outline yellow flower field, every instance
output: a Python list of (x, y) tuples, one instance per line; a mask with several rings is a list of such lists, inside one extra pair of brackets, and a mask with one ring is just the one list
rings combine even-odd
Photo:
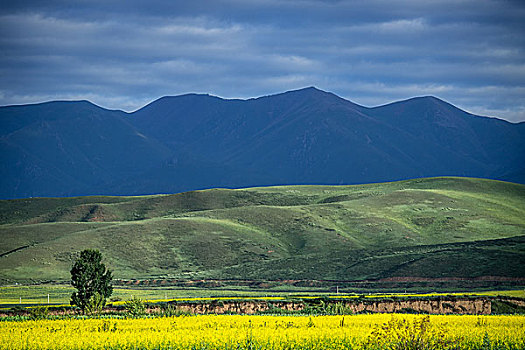
[(525, 349), (525, 316), (433, 316), (373, 314), (369, 315), (339, 316), (255, 316), (214, 315), (156, 318), (126, 319), (107, 318), (19, 321), (0, 321), (0, 349), (196, 349), (480, 349)]

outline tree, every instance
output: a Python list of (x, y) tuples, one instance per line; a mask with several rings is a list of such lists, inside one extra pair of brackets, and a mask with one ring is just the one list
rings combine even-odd
[(71, 270), (71, 285), (78, 290), (72, 294), (70, 304), (75, 305), (81, 308), (82, 312), (93, 309), (94, 304), (105, 306), (106, 298), (111, 296), (113, 289), (111, 283), (112, 279), (112, 275), (111, 271), (107, 270), (105, 266), (102, 262), (102, 255), (98, 250), (86, 249), (81, 252), (79, 257), (74, 264)]

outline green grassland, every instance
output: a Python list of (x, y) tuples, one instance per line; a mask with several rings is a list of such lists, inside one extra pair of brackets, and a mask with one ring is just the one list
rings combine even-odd
[[(368, 293), (364, 294), (350, 293), (330, 293), (317, 290), (296, 288), (284, 291), (279, 288), (268, 290), (256, 290), (240, 287), (233, 289), (209, 288), (174, 288), (170, 287), (142, 288), (127, 288), (115, 287), (109, 303), (118, 304), (133, 298), (138, 298), (150, 302), (162, 302), (174, 300), (187, 301), (229, 299), (284, 299), (297, 298), (301, 299), (319, 297), (338, 299), (366, 297), (365, 298), (415, 297), (422, 298), (440, 296), (494, 296), (518, 298), (525, 299), (525, 290), (511, 290), (468, 292), (442, 293)], [(19, 306), (47, 305), (49, 295), (49, 305), (69, 305), (71, 294), (76, 290), (72, 287), (67, 285), (44, 284), (40, 285), (20, 286), (22, 285), (0, 287), (0, 309), (4, 309)]]
[[(139, 298), (146, 301), (185, 300), (194, 300), (225, 298), (249, 298), (284, 297), (303, 295), (299, 292), (290, 292), (274, 291), (270, 294), (264, 292), (246, 289), (229, 290), (202, 288), (164, 288), (160, 287), (152, 288), (117, 288), (114, 289), (110, 302), (126, 301), (132, 298)], [(75, 290), (73, 287), (64, 285), (43, 284), (45, 285), (13, 286), (8, 286), (0, 287), (0, 308), (10, 307), (18, 305), (25, 306), (32, 305), (47, 304), (49, 294), (49, 303), (55, 305), (69, 305), (71, 295)], [(315, 292), (309, 292), (309, 295), (326, 295), (329, 293)]]
[(168, 195), (121, 197), (37, 198), (0, 201), (0, 284), (68, 281), (70, 268), (79, 251), (86, 248), (95, 248), (101, 251), (116, 279), (169, 279), (338, 280), (342, 281), (375, 280), (398, 277), (453, 278), (473, 278), (491, 276), (519, 279), (525, 278), (525, 186), (497, 181), (466, 178), (427, 178), (388, 183), (347, 186), (287, 186), (240, 189), (215, 189)]

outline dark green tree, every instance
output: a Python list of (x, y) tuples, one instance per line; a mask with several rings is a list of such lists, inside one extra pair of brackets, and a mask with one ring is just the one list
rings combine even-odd
[(105, 266), (102, 262), (102, 255), (98, 250), (86, 249), (81, 252), (79, 257), (74, 264), (71, 270), (71, 285), (78, 290), (72, 294), (70, 304), (80, 307), (82, 311), (91, 310), (95, 304), (104, 306), (107, 298), (111, 296), (113, 289), (111, 284), (112, 280), (112, 275), (111, 271), (107, 270)]

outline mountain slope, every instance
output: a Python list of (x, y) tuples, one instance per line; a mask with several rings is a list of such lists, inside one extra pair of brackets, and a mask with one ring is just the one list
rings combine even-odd
[(147, 138), (128, 123), (126, 113), (106, 110), (84, 101), (79, 102), (54, 102), (35, 105), (5, 107), (0, 108), (2, 173), (3, 178), (0, 189), (3, 197), (22, 197), (91, 194), (93, 186), (136, 173), (156, 165), (172, 153), (167, 148), (154, 139)]
[[(523, 182), (519, 168), (525, 158), (524, 124), (513, 124), (498, 120), (473, 116), (435, 98), (418, 98), (378, 108), (365, 108), (313, 87), (277, 95), (248, 100), (225, 100), (204, 95), (188, 95), (158, 100), (132, 115), (132, 123), (146, 133), (161, 140), (175, 150), (182, 150), (208, 160), (212, 159), (233, 170), (231, 174), (241, 174), (241, 178), (220, 182), (220, 186), (239, 187), (252, 185), (289, 184), (333, 184), (373, 182), (428, 176), (452, 175), (496, 178)], [(256, 173), (263, 179), (249, 180)], [(251, 172), (250, 177), (242, 176), (243, 171)], [(225, 178), (218, 174), (217, 179)]]
[(451, 158), (445, 156), (442, 161), (449, 164), (448, 172), (452, 174), (455, 169), (462, 169), (463, 173), (456, 172), (457, 175), (466, 175), (470, 173), (484, 173), (483, 177), (506, 179), (511, 181), (524, 182), (519, 175), (509, 175), (514, 171), (521, 171), (520, 166), (525, 158), (525, 144), (523, 140), (523, 133), (525, 129), (525, 123), (513, 124), (499, 119), (474, 116), (434, 97), (420, 97), (370, 109), (370, 114), (393, 126), (401, 126), (404, 131), (419, 139), (429, 140), (436, 145), (440, 145), (444, 150), (436, 153), (455, 155)]
[(525, 186), (497, 181), (460, 178), (432, 178), (389, 183), (349, 186), (293, 186), (254, 188), (239, 190), (216, 189), (178, 194), (140, 197), (93, 197), (32, 199), (0, 201), (0, 236), (0, 281), (4, 282), (39, 280), (68, 280), (70, 267), (78, 251), (88, 247), (102, 250), (116, 278), (129, 279), (155, 278), (224, 279), (311, 279), (356, 280), (396, 277), (420, 277), (467, 278), (485, 276), (525, 278)]
[(418, 98), (373, 108), (362, 107), (330, 93), (312, 87), (275, 95), (246, 100), (226, 100), (213, 96), (192, 94), (162, 98), (133, 113), (106, 110), (85, 102), (53, 102), (36, 105), (0, 107), (1, 140), (1, 174), (0, 199), (34, 196), (66, 196), (87, 194), (130, 195), (179, 192), (216, 187), (242, 187), (283, 184), (348, 184), (390, 181), (429, 176), (468, 176), (525, 182), (525, 123), (513, 124), (501, 120), (474, 116), (438, 99), (431, 97)]

